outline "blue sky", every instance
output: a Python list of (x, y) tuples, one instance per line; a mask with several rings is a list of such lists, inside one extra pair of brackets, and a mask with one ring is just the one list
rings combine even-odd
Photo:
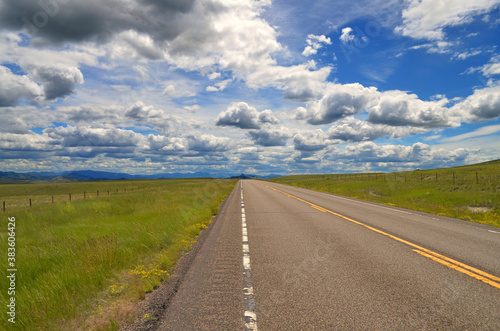
[(21, 172), (89, 169), (143, 174), (204, 171), (216, 175), (244, 173), (257, 174), (331, 173), (406, 170), (470, 164), (500, 158), (500, 0), (481, 0), (305, 1), (267, 0), (91, 0), (84, 2), (73, 0), (0, 0), (0, 170)]

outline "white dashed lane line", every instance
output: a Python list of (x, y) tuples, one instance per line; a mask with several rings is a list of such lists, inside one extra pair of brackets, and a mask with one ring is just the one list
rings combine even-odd
[(257, 330), (257, 323), (255, 301), (251, 271), (250, 252), (248, 240), (248, 232), (247, 228), (245, 211), (243, 189), (243, 182), (241, 182), (241, 207), (242, 229), (243, 262), (243, 276), (244, 298), (244, 310), (245, 330)]

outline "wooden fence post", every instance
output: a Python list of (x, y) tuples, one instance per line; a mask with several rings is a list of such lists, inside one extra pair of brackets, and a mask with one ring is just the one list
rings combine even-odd
[(32, 206), (32, 200), (30, 197), (29, 202), (30, 209)]
[(476, 172), (476, 184), (478, 184), (478, 172)]
[(6, 204), (4, 200), (3, 202), (3, 212), (5, 212), (6, 208)]
[(52, 205), (54, 202), (54, 196), (52, 194)]
[(71, 201), (71, 193), (69, 193), (69, 201)]

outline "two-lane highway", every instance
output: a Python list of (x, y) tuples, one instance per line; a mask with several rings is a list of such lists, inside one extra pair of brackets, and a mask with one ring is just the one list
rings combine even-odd
[[(161, 328), (167, 330), (196, 329), (224, 330), (233, 329), (289, 330), (372, 329), (383, 330), (406, 329), (445, 329), (500, 330), (500, 231), (495, 228), (298, 188), (259, 181), (242, 181), (235, 188), (178, 292), (163, 315)], [(248, 305), (249, 292), (252, 304)]]

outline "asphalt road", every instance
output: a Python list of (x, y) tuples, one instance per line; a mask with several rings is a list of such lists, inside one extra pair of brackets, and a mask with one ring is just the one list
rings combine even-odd
[(241, 330), (245, 329), (282, 330), (500, 330), (500, 229), (436, 216), (278, 184), (245, 180), (238, 184), (225, 205), (159, 324), (161, 330)]

